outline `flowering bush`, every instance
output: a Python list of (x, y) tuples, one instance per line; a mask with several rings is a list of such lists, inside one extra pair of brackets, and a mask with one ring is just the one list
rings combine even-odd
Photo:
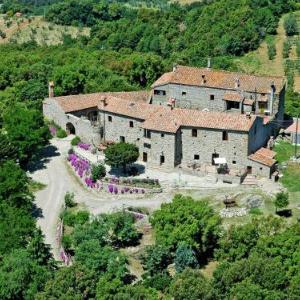
[(56, 136), (57, 130), (57, 128), (52, 126), (48, 128), (50, 129), (49, 130), (52, 136)]
[(91, 145), (89, 144), (80, 142), (79, 144), (78, 142), (78, 147), (79, 147), (84, 150), (88, 151), (90, 149)]

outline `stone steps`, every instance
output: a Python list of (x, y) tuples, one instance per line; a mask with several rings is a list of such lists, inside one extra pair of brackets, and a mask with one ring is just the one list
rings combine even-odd
[(242, 185), (256, 185), (258, 184), (257, 181), (256, 177), (252, 175), (247, 175), (242, 183)]

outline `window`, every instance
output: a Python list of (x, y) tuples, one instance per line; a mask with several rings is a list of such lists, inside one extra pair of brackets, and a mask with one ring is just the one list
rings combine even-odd
[(151, 131), (150, 131), (146, 129), (144, 129), (144, 136), (145, 138), (149, 138), (150, 140), (151, 136)]
[(151, 149), (151, 144), (147, 143), (144, 143), (144, 147), (150, 149)]
[(186, 96), (187, 94), (187, 92), (186, 91), (182, 91), (182, 96)]
[(201, 157), (197, 154), (194, 155), (194, 160), (199, 160), (200, 158)]
[(108, 121), (111, 122), (112, 122), (112, 116), (108, 116)]
[(161, 134), (162, 139), (165, 135), (164, 133), (161, 133)]
[(161, 155), (160, 158), (160, 164), (164, 164), (165, 162), (165, 156)]
[(165, 96), (166, 95), (166, 91), (162, 90), (154, 90), (154, 95)]
[(226, 101), (227, 105), (227, 110), (234, 109), (238, 109), (240, 108), (240, 104), (239, 102), (231, 101)]
[(210, 96), (210, 100), (214, 100), (215, 98), (215, 97), (212, 93)]
[(125, 137), (124, 136), (120, 136), (120, 141), (121, 143), (125, 143)]
[(143, 162), (147, 162), (147, 158), (148, 156), (146, 152), (143, 152)]
[(232, 160), (232, 164), (234, 164), (235, 166), (236, 162), (235, 159), (233, 162)]
[(223, 131), (222, 134), (222, 139), (223, 141), (227, 141), (228, 139), (228, 132), (227, 131)]
[(134, 125), (133, 121), (129, 121), (129, 127), (133, 128), (134, 126)]
[(197, 137), (197, 129), (192, 129), (192, 137)]

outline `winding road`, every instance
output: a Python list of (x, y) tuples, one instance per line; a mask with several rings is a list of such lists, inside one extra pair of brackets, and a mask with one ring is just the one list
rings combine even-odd
[(124, 207), (132, 206), (149, 208), (151, 210), (158, 209), (162, 203), (171, 201), (171, 192), (152, 195), (140, 195), (138, 199), (136, 196), (112, 195), (105, 193), (95, 193), (84, 188), (68, 168), (65, 160), (67, 152), (70, 147), (70, 138), (61, 140), (51, 139), (51, 144), (44, 149), (43, 157), (37, 165), (29, 172), (29, 176), (34, 180), (46, 184), (46, 187), (35, 194), (35, 203), (37, 207), (38, 223), (42, 230), (45, 236), (45, 242), (51, 245), (55, 259), (59, 259), (59, 245), (56, 239), (56, 228), (58, 223), (59, 215), (62, 209), (66, 192), (73, 192), (75, 195), (75, 201), (84, 205), (92, 214), (96, 214), (114, 211)]

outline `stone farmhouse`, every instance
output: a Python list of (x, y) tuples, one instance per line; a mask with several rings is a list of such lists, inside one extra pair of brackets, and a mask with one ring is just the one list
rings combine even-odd
[(250, 173), (270, 178), (274, 172), (276, 163), (275, 154), (270, 148), (270, 138), (276, 135), (284, 113), (284, 105), (285, 83), (283, 78), (277, 77), (261, 77), (223, 71), (216, 71), (209, 68), (202, 69), (179, 66), (175, 66), (172, 72), (163, 74), (153, 85), (151, 91), (106, 93), (100, 93), (54, 97), (52, 82), (49, 86), (49, 97), (43, 101), (43, 109), (45, 117), (52, 120), (70, 133), (80, 136), (83, 140), (92, 144), (96, 147), (105, 142), (127, 142), (136, 144), (140, 151), (140, 160), (144, 162), (151, 167), (157, 167), (169, 170), (176, 168), (187, 170), (197, 174), (220, 173), (241, 178)]

